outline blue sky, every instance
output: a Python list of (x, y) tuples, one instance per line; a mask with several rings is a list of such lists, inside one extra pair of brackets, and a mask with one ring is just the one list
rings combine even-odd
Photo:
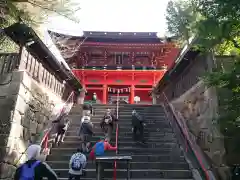
[(165, 15), (167, 2), (170, 0), (73, 0), (80, 4), (81, 10), (75, 14), (79, 19), (81, 23), (76, 24), (62, 17), (53, 17), (49, 18), (49, 22), (45, 24), (47, 28), (60, 32), (64, 32), (70, 34), (79, 34), (82, 30), (91, 31), (116, 31), (147, 32), (159, 32), (163, 34), (166, 30)]

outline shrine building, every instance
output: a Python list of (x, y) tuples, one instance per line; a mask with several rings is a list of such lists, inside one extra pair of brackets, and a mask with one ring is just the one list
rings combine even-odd
[(149, 95), (152, 88), (163, 76), (167, 69), (172, 66), (179, 53), (179, 49), (175, 45), (170, 39), (164, 40), (158, 38), (156, 32), (141, 32), (137, 33), (131, 32), (103, 32), (85, 31), (82, 36), (72, 36), (49, 31), (51, 37), (75, 75), (87, 90), (88, 94), (85, 100), (91, 100), (93, 93), (95, 92), (100, 102), (104, 104), (109, 103), (114, 103), (116, 100), (118, 91), (122, 102), (133, 104), (135, 95), (136, 96), (140, 97), (140, 103), (145, 104), (152, 104), (152, 97)]

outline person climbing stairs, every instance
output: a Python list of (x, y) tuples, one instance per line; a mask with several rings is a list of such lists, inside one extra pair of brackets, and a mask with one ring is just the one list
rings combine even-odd
[[(119, 105), (119, 120), (118, 153), (122, 155), (131, 155), (132, 157), (130, 173), (131, 173), (131, 179), (154, 180), (156, 179), (161, 180), (192, 180), (193, 178), (192, 173), (186, 160), (183, 153), (180, 148), (175, 134), (168, 119), (166, 117), (162, 106), (156, 105), (149, 106), (141, 105)], [(67, 179), (68, 175), (69, 161), (71, 156), (76, 150), (80, 146), (80, 142), (77, 136), (77, 132), (80, 124), (81, 115), (71, 112), (69, 116), (72, 120), (63, 143), (58, 147), (51, 149), (51, 152), (47, 159), (48, 164), (52, 167), (61, 179)], [(144, 114), (145, 121), (146, 125), (144, 135), (146, 141), (146, 145), (135, 143), (132, 137), (132, 128), (131, 123), (132, 111), (133, 109), (137, 110), (140, 114)], [(92, 118), (92, 123), (93, 121), (95, 135), (92, 139), (92, 144), (95, 144), (103, 134), (99, 124), (107, 108), (114, 109), (117, 107), (113, 105), (107, 105), (95, 104), (93, 106), (95, 114)], [(86, 177), (82, 177), (81, 180), (96, 179), (95, 163), (88, 161), (86, 168)], [(117, 163), (117, 179), (126, 179), (126, 167), (125, 163)], [(104, 179), (113, 179), (114, 164), (109, 164), (105, 170)], [(116, 131), (114, 131), (111, 144), (115, 146), (115, 139)]]

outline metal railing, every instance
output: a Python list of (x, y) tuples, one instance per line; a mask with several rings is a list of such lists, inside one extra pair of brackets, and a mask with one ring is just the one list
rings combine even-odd
[[(116, 156), (118, 153), (118, 141), (119, 127), (117, 122), (116, 125), (116, 135), (115, 139), (116, 138), (115, 142), (116, 150)], [(117, 92), (117, 96), (116, 111), (116, 117), (118, 120), (119, 116), (119, 89)], [(114, 164), (114, 180), (116, 180), (117, 176), (117, 162), (115, 159)]]
[(180, 131), (178, 131), (184, 142), (183, 143), (185, 147), (184, 150), (186, 154), (191, 156), (189, 157), (195, 162), (191, 162), (193, 163), (195, 167), (193, 168), (197, 169), (200, 174), (201, 177), (205, 180), (215, 180), (216, 178), (212, 172), (208, 172), (210, 171), (210, 168), (206, 163), (203, 156), (201, 154), (195, 147), (195, 146), (192, 141), (188, 132), (188, 130), (186, 124), (183, 122), (181, 122), (180, 118), (175, 111), (174, 107), (172, 105), (169, 101), (167, 97), (163, 91), (161, 100), (162, 100), (164, 108), (168, 117), (177, 127), (176, 128)]

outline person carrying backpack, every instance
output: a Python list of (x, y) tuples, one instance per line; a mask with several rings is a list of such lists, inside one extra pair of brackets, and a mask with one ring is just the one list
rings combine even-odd
[(79, 136), (82, 141), (82, 149), (84, 152), (88, 152), (89, 151), (90, 143), (90, 139), (93, 135), (94, 134), (93, 131), (93, 124), (91, 121), (90, 111), (89, 113), (85, 115), (87, 116), (83, 116), (81, 120), (81, 123), (79, 131)]
[(110, 146), (112, 145), (110, 144), (109, 143), (106, 139), (102, 139), (96, 143), (93, 147), (89, 155), (89, 158), (93, 160), (94, 160), (96, 156), (104, 156), (106, 151), (116, 151), (117, 149), (117, 147)]
[(111, 138), (114, 125), (114, 122), (118, 121), (117, 120), (117, 119), (113, 114), (110, 109), (107, 109), (107, 111), (102, 119), (101, 124), (100, 122), (100, 126), (104, 133), (107, 141), (110, 142)]
[(43, 180), (41, 179), (46, 178), (49, 180), (56, 180), (58, 179), (57, 176), (53, 170), (45, 163), (37, 160), (40, 155), (41, 147), (38, 145), (34, 144), (30, 146), (29, 146), (26, 152), (28, 160), (26, 162), (16, 169), (16, 171), (14, 175), (14, 180)]
[[(102, 156), (106, 155), (106, 152), (109, 151), (116, 151), (117, 149), (117, 147), (115, 147), (111, 146), (107, 140), (106, 139), (102, 139), (96, 143), (93, 147), (89, 155), (89, 158), (92, 160), (96, 160), (94, 159), (98, 156)], [(104, 164), (103, 164), (99, 167), (101, 168), (99, 173), (100, 175), (100, 177), (102, 177), (104, 172)]]
[(76, 180), (80, 180), (81, 175), (82, 176), (85, 176), (86, 174), (85, 168), (87, 163), (86, 156), (83, 154), (81, 149), (77, 149), (77, 152), (72, 155), (70, 160), (69, 163), (69, 179), (67, 180), (72, 180), (72, 179)]

